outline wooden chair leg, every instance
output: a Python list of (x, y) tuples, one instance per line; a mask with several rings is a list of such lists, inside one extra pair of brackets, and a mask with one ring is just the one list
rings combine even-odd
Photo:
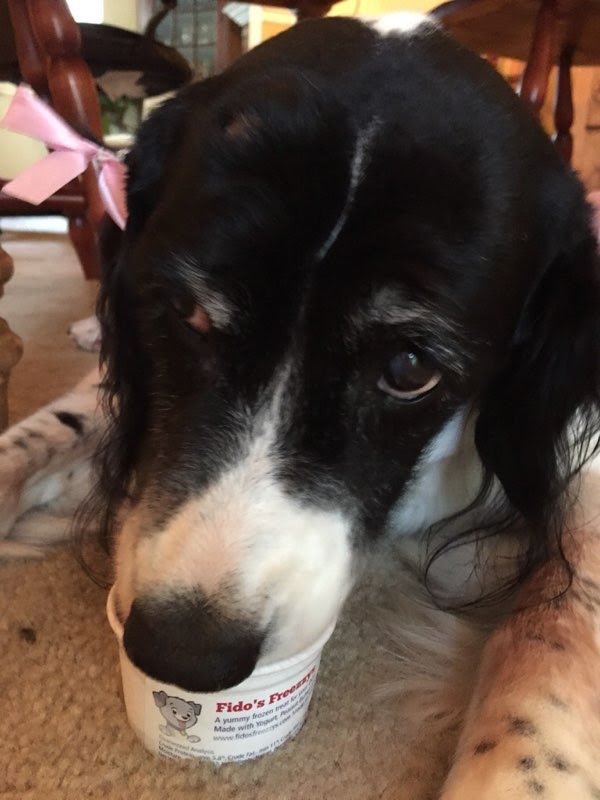
[(542, 0), (537, 17), (529, 56), (520, 87), (519, 94), (530, 107), (534, 114), (538, 117), (545, 99), (550, 74), (553, 64), (555, 43), (558, 30), (558, 21), (557, 0)]
[(328, 3), (321, 0), (298, 0), (296, 7), (297, 22), (307, 19), (324, 17), (328, 13), (334, 2)]
[(82, 216), (69, 219), (69, 234), (71, 242), (76, 252), (82, 267), (86, 279), (100, 279), (100, 267), (98, 241), (96, 230), (87, 217)]
[(572, 156), (573, 142), (571, 131), (574, 117), (571, 78), (571, 68), (574, 50), (573, 46), (566, 46), (560, 54), (554, 118), (556, 133), (554, 141), (555, 147), (566, 163), (570, 164)]
[[(10, 374), (12, 369), (20, 359), (23, 351), (23, 346), (20, 337), (13, 333), (4, 319), (0, 318), (0, 432), (8, 425), (8, 387)], [(3, 285), (9, 280), (13, 273), (13, 263), (11, 257), (0, 247), (0, 298), (3, 293)]]

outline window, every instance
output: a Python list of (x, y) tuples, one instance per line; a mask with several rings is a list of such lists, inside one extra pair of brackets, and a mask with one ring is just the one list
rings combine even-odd
[[(166, 16), (159, 26), (156, 32), (156, 39), (177, 49), (195, 69), (198, 78), (203, 78), (215, 73), (216, 34), (217, 12), (216, 0), (179, 0), (177, 7)], [(158, 0), (153, 1), (153, 12), (162, 9), (162, 3)]]

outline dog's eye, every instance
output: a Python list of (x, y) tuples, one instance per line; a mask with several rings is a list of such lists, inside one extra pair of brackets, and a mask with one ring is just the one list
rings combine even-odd
[(211, 327), (211, 320), (206, 310), (201, 305), (182, 298), (173, 297), (171, 300), (172, 307), (185, 324), (192, 329), (200, 333), (205, 334), (209, 332)]
[(421, 354), (415, 350), (401, 352), (391, 359), (384, 370), (377, 384), (379, 389), (392, 396), (405, 401), (411, 401), (419, 399), (427, 394), (435, 388), (441, 379), (439, 371)]
[(209, 316), (205, 309), (201, 305), (197, 304), (190, 315), (184, 318), (185, 323), (194, 330), (204, 334), (209, 332), (211, 325), (211, 321)]

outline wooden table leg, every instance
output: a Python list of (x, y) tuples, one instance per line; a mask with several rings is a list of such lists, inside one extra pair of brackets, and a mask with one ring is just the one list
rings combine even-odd
[[(23, 347), (20, 337), (13, 333), (4, 319), (0, 318), (0, 432), (8, 425), (8, 385), (11, 370), (21, 358)], [(3, 294), (3, 285), (9, 280), (13, 273), (13, 262), (10, 256), (0, 247), (0, 298)]]

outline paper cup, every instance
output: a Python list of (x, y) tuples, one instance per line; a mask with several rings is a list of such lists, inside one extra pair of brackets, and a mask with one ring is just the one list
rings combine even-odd
[(335, 622), (331, 624), (311, 647), (283, 661), (258, 667), (244, 682), (230, 689), (213, 693), (194, 693), (152, 679), (132, 664), (123, 648), (123, 626), (116, 616), (114, 586), (107, 599), (107, 614), (110, 625), (118, 640), (124, 699), (129, 723), (146, 748), (155, 754), (173, 759), (203, 758), (218, 763), (249, 760), (273, 751), (298, 732), (303, 725), (315, 684), (322, 649), (334, 630)]

